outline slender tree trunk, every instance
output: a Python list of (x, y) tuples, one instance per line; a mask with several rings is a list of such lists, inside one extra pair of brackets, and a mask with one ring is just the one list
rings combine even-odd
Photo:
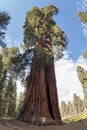
[[(34, 66), (32, 71), (31, 74), (31, 81), (27, 89), (25, 97), (23, 106), (20, 113), (19, 118), (20, 120), (25, 121), (31, 124), (41, 124), (41, 118), (44, 117), (46, 118), (46, 123), (49, 124), (60, 124), (62, 123), (60, 114), (59, 110), (58, 101), (57, 89), (56, 84), (55, 71), (54, 66), (54, 62), (53, 60), (50, 64), (46, 65), (42, 65), (38, 67), (39, 66)], [(50, 40), (49, 38), (47, 41), (47, 45), (49, 40), (50, 42)], [(46, 44), (46, 41), (45, 42)]]

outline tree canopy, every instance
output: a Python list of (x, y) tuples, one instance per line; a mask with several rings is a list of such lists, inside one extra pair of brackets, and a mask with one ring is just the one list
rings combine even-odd
[(58, 13), (59, 9), (52, 5), (48, 5), (50, 6), (47, 6), (43, 8), (39, 9), (38, 7), (33, 7), (32, 10), (27, 12), (26, 14), (26, 18), (25, 23), (23, 27), (24, 31), (24, 45), (26, 49), (33, 48), (35, 47), (38, 42), (42, 42), (43, 38), (42, 36), (47, 32), (49, 32), (51, 36), (52, 44), (53, 47), (56, 47), (54, 48), (58, 51), (57, 55), (58, 53), (60, 58), (64, 47), (66, 47), (67, 43), (66, 37), (63, 31), (61, 31), (61, 29), (57, 25), (53, 18), (54, 15)]
[(77, 14), (77, 16), (81, 19), (79, 20), (85, 24), (87, 24), (87, 11), (79, 11)]
[(8, 23), (9, 25), (10, 17), (7, 12), (3, 11), (5, 12), (0, 12), (0, 45), (3, 47), (7, 46), (6, 45), (5, 41), (4, 43), (5, 36), (5, 32), (2, 30), (6, 30), (7, 28)]
[[(13, 62), (21, 65), (18, 67), (22, 69), (26, 67), (26, 66), (30, 66), (32, 62), (32, 58), (35, 52), (36, 55), (37, 53), (37, 58), (40, 63), (43, 63), (47, 56), (51, 58), (47, 58), (50, 59), (53, 57), (54, 54), (55, 59), (60, 59), (63, 55), (63, 53), (62, 53), (64, 49), (67, 45), (68, 40), (67, 39), (66, 35), (65, 35), (64, 31), (61, 30), (59, 26), (58, 26), (53, 18), (53, 16), (58, 14), (59, 10), (58, 8), (53, 5), (50, 5), (43, 8), (34, 7), (26, 13), (25, 24), (24, 22), (23, 30), (24, 38), (24, 42), (25, 43), (21, 44), (22, 49), (23, 47), (24, 52), (18, 56), (13, 60)], [(42, 48), (37, 48), (38, 44), (43, 44), (44, 40), (43, 38), (46, 33), (49, 33), (51, 38), (52, 50), (48, 51), (48, 49), (44, 47)], [(21, 69), (17, 69), (19, 70)], [(39, 62), (38, 63), (39, 65)]]
[(83, 55), (85, 59), (86, 58), (87, 60), (87, 50), (86, 50)]

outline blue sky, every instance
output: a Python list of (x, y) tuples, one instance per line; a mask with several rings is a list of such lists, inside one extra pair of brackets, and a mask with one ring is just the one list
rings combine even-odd
[(32, 8), (33, 6), (42, 7), (43, 7), (50, 4), (56, 5), (59, 9), (59, 13), (58, 15), (54, 17), (56, 21), (56, 22), (65, 33), (67, 36), (69, 41), (68, 48), (70, 58), (74, 59), (75, 60), (81, 55), (83, 54), (84, 50), (86, 50), (87, 43), (87, 37), (84, 33), (83, 35), (83, 28), (78, 17), (76, 15), (78, 9), (83, 9), (82, 6), (83, 5), (85, 9), (87, 7), (83, 4), (85, 3), (87, 4), (86, 0), (83, 0), (83, 3), (82, 0), (53, 0), (42, 0), (44, 1), (38, 0), (31, 0), (33, 1), (27, 0), (29, 1), (21, 0), (0, 0), (0, 11), (4, 11), (4, 10), (8, 12), (11, 17), (11, 20), (9, 25), (8, 28), (7, 32), (8, 40), (11, 44), (13, 47), (16, 43), (16, 45), (23, 41), (23, 29), (22, 29), (25, 19), (26, 12)]
[[(66, 100), (64, 101), (72, 100), (73, 94), (74, 93), (76, 93), (83, 98), (83, 94), (81, 85), (78, 79), (76, 69), (77, 66), (80, 65), (85, 69), (87, 69), (87, 60), (86, 60), (82, 57), (83, 53), (87, 48), (87, 26), (83, 25), (80, 21), (78, 17), (76, 15), (78, 10), (87, 10), (87, 0), (30, 0), (24, 1), (26, 0), (0, 0), (0, 11), (7, 11), (11, 17), (11, 20), (6, 32), (6, 41), (8, 42), (8, 46), (19, 46), (20, 43), (23, 42), (23, 27), (22, 29), (25, 20), (26, 12), (32, 8), (33, 6), (42, 7), (46, 6), (47, 5), (52, 4), (58, 7), (59, 9), (59, 14), (56, 16), (54, 18), (56, 22), (65, 33), (67, 35), (69, 42), (67, 49), (66, 51), (65, 49), (65, 55), (62, 60), (57, 61), (55, 65), (57, 82), (59, 97), (59, 101)], [(18, 91), (22, 90), (19, 81), (17, 82), (18, 86)]]

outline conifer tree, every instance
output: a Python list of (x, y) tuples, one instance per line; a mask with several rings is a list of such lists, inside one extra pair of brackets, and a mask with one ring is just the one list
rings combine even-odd
[(56, 23), (53, 18), (53, 15), (57, 14), (59, 10), (58, 9), (58, 8), (52, 5), (50, 5), (43, 8), (33, 7), (31, 10), (26, 13), (26, 18), (25, 23), (23, 27), (24, 31), (24, 45), (22, 45), (25, 51), (23, 55), (19, 55), (19, 59), (22, 65), (22, 67), (26, 66), (31, 65), (30, 75), (29, 77), (28, 84), (23, 104), (19, 117), (20, 120), (25, 121), (31, 124), (41, 124), (41, 118), (45, 116), (47, 124), (60, 124), (62, 123), (58, 103), (58, 96), (57, 91), (55, 73), (54, 62), (54, 58), (55, 56), (57, 60), (58, 59), (62, 58), (63, 54), (64, 53), (62, 53), (67, 44), (67, 42), (66, 37), (64, 33), (59, 27)]
[(3, 48), (2, 49), (0, 53), (0, 115), (3, 116), (14, 116), (15, 114), (16, 97), (16, 83), (15, 85), (16, 80), (16, 76), (15, 72), (13, 72), (11, 59), (17, 55), (18, 53), (19, 55), (19, 51), (18, 48), (13, 47), (11, 48), (5, 48), (7, 47)]
[(5, 41), (4, 43), (5, 36), (5, 32), (2, 30), (6, 30), (7, 28), (8, 23), (9, 25), (10, 17), (7, 12), (3, 11), (5, 12), (0, 12), (0, 46), (5, 47), (6, 45)]

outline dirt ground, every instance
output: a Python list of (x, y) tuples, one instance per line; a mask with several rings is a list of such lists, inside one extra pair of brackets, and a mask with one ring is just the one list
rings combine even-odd
[[(87, 130), (87, 120), (80, 121), (76, 123), (73, 123), (65, 124), (61, 126), (57, 125), (54, 125), (50, 126), (52, 125), (48, 126), (39, 126), (29, 125), (28, 123), (22, 122), (18, 120), (7, 120), (9, 121), (5, 120), (0, 120), (0, 130)], [(16, 128), (13, 128), (9, 127), (9, 123), (12, 127), (13, 126)]]

